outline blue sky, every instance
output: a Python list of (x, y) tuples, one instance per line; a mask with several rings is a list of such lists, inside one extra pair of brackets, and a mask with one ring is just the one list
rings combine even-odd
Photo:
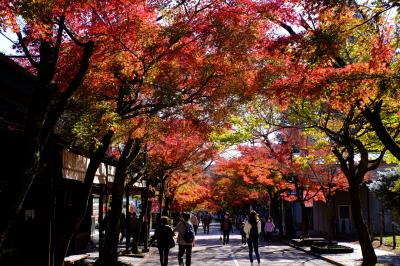
[(7, 33), (1, 32), (0, 37), (0, 52), (1, 52), (7, 55), (12, 54), (16, 54), (14, 53), (16, 52), (11, 49), (12, 45), (11, 41), (6, 38), (3, 34), (4, 34), (9, 38), (13, 40), (17, 39), (16, 38), (15, 34), (14, 37), (11, 33)]

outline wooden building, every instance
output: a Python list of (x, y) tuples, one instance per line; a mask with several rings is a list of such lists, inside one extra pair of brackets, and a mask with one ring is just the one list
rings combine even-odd
[[(77, 150), (69, 150), (63, 137), (53, 134), (49, 141), (49, 149), (44, 158), (45, 166), (42, 171), (35, 179), (29, 191), (20, 213), (11, 229), (4, 249), (0, 251), (1, 255), (0, 265), (52, 265), (55, 245), (54, 234), (57, 224), (57, 215), (68, 213), (75, 204), (83, 204), (74, 201), (74, 193), (81, 185), (88, 162), (87, 158), (81, 156)], [(1, 204), (7, 204), (5, 193), (12, 183), (18, 168), (22, 164), (21, 160), (24, 149), (23, 144), (23, 138), (25, 119), (30, 101), (35, 80), (33, 76), (17, 64), (5, 56), (0, 54), (0, 134), (1, 138), (0, 183), (0, 194)], [(89, 207), (84, 220), (80, 228), (71, 241), (69, 252), (73, 252), (84, 249), (90, 240), (92, 228), (92, 207)], [(112, 182), (112, 176), (115, 171), (115, 167), (103, 164), (97, 171), (93, 192), (99, 194), (101, 185), (106, 183), (106, 173), (110, 182)]]

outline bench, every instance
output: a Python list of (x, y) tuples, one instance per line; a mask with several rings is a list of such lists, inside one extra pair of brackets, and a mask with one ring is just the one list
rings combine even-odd
[(86, 254), (83, 254), (79, 255), (73, 255), (69, 256), (64, 259), (64, 264), (65, 266), (76, 265), (80, 265), (83, 261), (89, 257), (90, 256)]

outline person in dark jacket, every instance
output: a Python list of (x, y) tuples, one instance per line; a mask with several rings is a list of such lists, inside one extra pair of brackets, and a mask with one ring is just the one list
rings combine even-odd
[(120, 222), (120, 232), (121, 236), (120, 239), (120, 243), (122, 243), (124, 236), (125, 238), (126, 226), (126, 218), (124, 213), (121, 213)]
[(230, 231), (234, 230), (233, 229), (231, 220), (229, 216), (229, 213), (225, 213), (225, 214), (221, 220), (221, 228), (220, 226), (221, 231), (223, 234), (223, 245), (227, 245), (229, 243), (229, 239)]
[(168, 218), (164, 216), (160, 219), (161, 225), (157, 228), (156, 229), (151, 241), (152, 244), (156, 239), (159, 252), (161, 266), (167, 266), (168, 264), (168, 258), (169, 252), (174, 240), (173, 238), (175, 234), (174, 233), (171, 227), (167, 225), (168, 223)]

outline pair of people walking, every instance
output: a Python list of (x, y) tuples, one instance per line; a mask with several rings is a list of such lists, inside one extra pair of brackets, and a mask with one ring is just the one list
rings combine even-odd
[[(249, 250), (249, 258), (252, 266), (253, 264), (253, 251), (254, 251), (258, 265), (260, 265), (260, 257), (258, 249), (258, 244), (259, 236), (261, 232), (261, 221), (258, 215), (255, 211), (251, 211), (248, 219), (244, 225), (243, 231), (246, 236), (248, 246)], [(266, 234), (266, 239), (268, 244), (270, 244), (272, 237), (272, 233), (275, 229), (275, 226), (271, 218), (268, 218), (264, 227), (264, 230)]]
[(161, 225), (156, 229), (152, 239), (152, 243), (156, 239), (160, 257), (160, 266), (168, 266), (168, 257), (170, 249), (175, 246), (174, 236), (176, 231), (178, 234), (177, 242), (179, 247), (178, 256), (178, 261), (180, 266), (183, 265), (183, 256), (186, 254), (185, 266), (191, 266), (191, 258), (192, 248), (194, 245), (194, 240), (195, 236), (193, 226), (189, 221), (190, 217), (190, 213), (184, 213), (181, 220), (173, 230), (169, 225), (168, 227), (168, 217), (161, 217)]

